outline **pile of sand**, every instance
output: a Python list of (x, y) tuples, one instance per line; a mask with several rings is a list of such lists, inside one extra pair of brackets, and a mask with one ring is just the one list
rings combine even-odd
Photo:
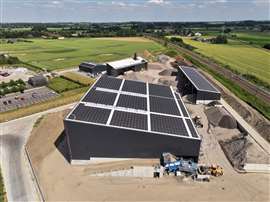
[(206, 114), (209, 121), (214, 127), (218, 126), (222, 128), (226, 128), (231, 129), (237, 128), (237, 124), (236, 120), (232, 117), (230, 113), (229, 113), (222, 107), (211, 107), (205, 110), (205, 114)]

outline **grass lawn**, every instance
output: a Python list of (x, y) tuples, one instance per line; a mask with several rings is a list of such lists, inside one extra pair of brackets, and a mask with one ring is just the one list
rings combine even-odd
[(225, 65), (229, 65), (231, 69), (235, 69), (242, 74), (250, 74), (255, 76), (259, 79), (269, 84), (270, 84), (270, 52), (266, 50), (260, 48), (256, 48), (252, 46), (246, 45), (238, 41), (229, 40), (229, 44), (212, 44), (194, 41), (189, 38), (183, 38), (184, 42), (189, 44), (197, 48), (195, 51), (213, 59)]
[(63, 74), (64, 77), (68, 79), (81, 84), (87, 86), (92, 85), (95, 80), (89, 77), (84, 76), (74, 72), (67, 72)]
[(83, 61), (104, 62), (132, 56), (136, 52), (141, 53), (145, 50), (152, 52), (162, 51), (165, 48), (161, 45), (149, 40), (141, 40), (129, 38), (117, 38), (117, 40), (114, 38), (76, 38), (72, 39), (56, 40), (36, 39), (32, 39), (33, 43), (27, 42), (20, 42), (12, 44), (2, 44), (0, 52), (8, 53), (19, 58), (22, 62), (30, 64), (41, 68), (45, 68), (49, 70), (68, 68), (78, 66)]
[(49, 82), (48, 87), (57, 92), (57, 93), (61, 93), (69, 90), (75, 89), (81, 87), (81, 85), (77, 83), (71, 81), (60, 77), (58, 77), (51, 79)]

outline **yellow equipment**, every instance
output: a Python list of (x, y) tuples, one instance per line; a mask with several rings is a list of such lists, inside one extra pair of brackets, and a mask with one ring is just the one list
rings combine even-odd
[(217, 165), (212, 165), (212, 167), (211, 165), (209, 169), (211, 174), (211, 175), (216, 177), (224, 175), (223, 174), (223, 168), (221, 166)]

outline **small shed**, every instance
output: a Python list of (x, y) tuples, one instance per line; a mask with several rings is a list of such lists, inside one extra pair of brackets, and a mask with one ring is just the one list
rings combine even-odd
[(38, 87), (47, 85), (48, 83), (48, 82), (47, 78), (42, 75), (37, 75), (29, 78), (28, 83), (34, 87)]
[(228, 111), (222, 107), (211, 107), (207, 109), (206, 110), (205, 112), (207, 116), (209, 122), (216, 127), (217, 126), (224, 128), (233, 129), (237, 128), (237, 123), (236, 121)]

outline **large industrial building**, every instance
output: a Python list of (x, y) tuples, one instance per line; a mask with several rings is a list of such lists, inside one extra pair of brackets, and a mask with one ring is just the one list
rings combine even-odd
[(169, 152), (178, 156), (194, 158), (196, 160), (199, 154), (201, 139), (197, 132), (187, 111), (179, 95), (173, 91), (172, 87), (141, 82), (121, 79), (105, 76), (101, 76), (83, 97), (77, 105), (67, 116), (64, 120), (65, 130), (67, 137), (70, 154), (71, 164), (86, 163), (92, 158), (159, 158), (163, 152)]
[(190, 67), (183, 66), (179, 66), (178, 77), (178, 83), (177, 85), (178, 89), (182, 96), (188, 95), (192, 95), (192, 100), (197, 104), (207, 104), (213, 101), (217, 101), (221, 99), (221, 94), (209, 81), (194, 68)]
[(122, 74), (126, 72), (131, 70), (136, 71), (140, 71), (143, 69), (147, 69), (148, 61), (143, 58), (135, 55), (133, 58), (129, 58), (121, 60), (110, 62), (107, 63), (107, 74), (113, 76), (117, 76)]

